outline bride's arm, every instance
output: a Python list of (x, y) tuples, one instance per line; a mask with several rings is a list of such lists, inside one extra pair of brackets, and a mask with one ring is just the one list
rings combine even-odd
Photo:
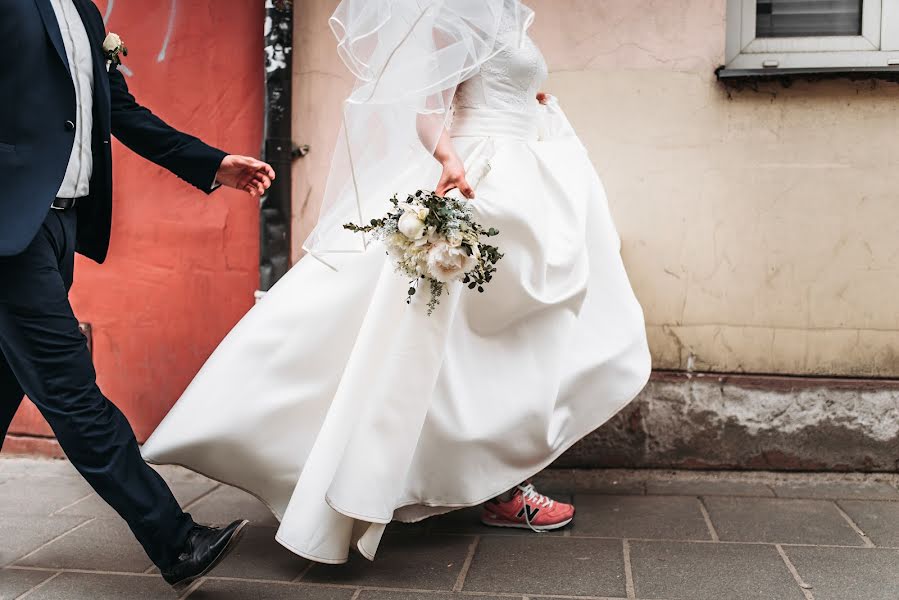
[[(452, 190), (457, 189), (465, 198), (474, 199), (474, 190), (467, 181), (464, 164), (456, 151), (451, 138), (445, 126), (445, 115), (438, 113), (434, 114), (420, 114), (417, 122), (418, 136), (427, 149), (434, 149), (433, 156), (443, 165), (443, 170), (435, 191), (437, 195), (444, 196)], [(456, 41), (455, 37), (444, 33), (437, 27), (433, 32), (435, 50), (449, 46)], [(448, 102), (443, 98), (442, 106), (450, 106), (452, 102)]]
[[(444, 196), (454, 189), (458, 189), (463, 196), (469, 199), (473, 199), (475, 195), (474, 191), (467, 181), (464, 164), (455, 149), (452, 139), (443, 124), (443, 115), (420, 115), (418, 119), (418, 130), (421, 141), (428, 148), (434, 148), (434, 157), (443, 167), (442, 174), (434, 192), (440, 196)], [(436, 143), (431, 138), (439, 131)]]
[(467, 181), (464, 164), (458, 155), (448, 131), (443, 129), (434, 154), (435, 158), (443, 165), (443, 171), (435, 192), (441, 196), (445, 196), (451, 189), (458, 189), (463, 196), (472, 200), (475, 196), (474, 190)]

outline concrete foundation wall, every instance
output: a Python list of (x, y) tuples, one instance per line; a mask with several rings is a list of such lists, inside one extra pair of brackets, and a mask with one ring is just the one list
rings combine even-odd
[(628, 467), (653, 468), (870, 471), (899, 472), (899, 382), (778, 377), (699, 375), (656, 373), (640, 397), (601, 429), (582, 441), (558, 462), (561, 467)]

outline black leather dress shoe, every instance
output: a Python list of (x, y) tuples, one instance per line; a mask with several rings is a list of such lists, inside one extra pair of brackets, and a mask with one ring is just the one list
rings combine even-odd
[(195, 580), (206, 575), (218, 565), (236, 545), (249, 521), (238, 520), (223, 528), (215, 528), (197, 525), (192, 529), (178, 562), (168, 569), (162, 571), (163, 578), (178, 591), (183, 591)]

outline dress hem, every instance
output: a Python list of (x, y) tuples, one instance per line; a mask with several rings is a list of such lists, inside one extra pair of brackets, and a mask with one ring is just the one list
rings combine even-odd
[[(411, 501), (397, 506), (394, 511), (399, 511), (410, 506), (418, 505), (430, 508), (447, 508), (445, 512), (439, 512), (414, 519), (382, 518), (375, 520), (371, 517), (358, 518), (361, 516), (338, 508), (326, 494), (325, 501), (329, 507), (345, 517), (373, 524), (385, 525), (395, 521), (410, 524), (466, 508), (478, 506), (507, 491), (513, 487), (535, 476), (546, 469), (563, 454), (580, 441), (607, 422), (635, 399), (648, 383), (649, 375), (647, 375), (631, 394), (626, 395), (627, 400), (621, 402), (610, 416), (597, 425), (574, 437), (572, 442), (561, 447), (555, 451), (534, 470), (523, 478), (516, 477), (517, 482), (512, 482), (476, 501), (465, 501), (461, 503), (439, 502), (433, 500), (423, 501)], [(257, 494), (247, 489), (224, 480), (206, 474), (199, 470), (177, 462), (146, 460), (149, 464), (179, 466), (219, 483), (237, 488), (251, 495), (264, 504), (280, 523), (283, 523), (283, 516), (273, 509), (269, 502)], [(300, 557), (317, 563), (337, 565), (348, 562), (348, 555), (342, 559), (330, 559), (312, 555), (295, 547), (276, 534), (274, 539), (284, 547)], [(374, 562), (374, 557), (357, 548), (364, 558)]]

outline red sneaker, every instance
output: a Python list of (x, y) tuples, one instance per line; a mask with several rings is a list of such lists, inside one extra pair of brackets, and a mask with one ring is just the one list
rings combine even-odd
[(528, 483), (517, 487), (509, 501), (492, 501), (485, 504), (481, 520), (484, 525), (499, 527), (530, 529), (537, 532), (556, 530), (566, 526), (573, 520), (575, 509), (573, 505), (558, 502), (538, 493), (532, 484)]

